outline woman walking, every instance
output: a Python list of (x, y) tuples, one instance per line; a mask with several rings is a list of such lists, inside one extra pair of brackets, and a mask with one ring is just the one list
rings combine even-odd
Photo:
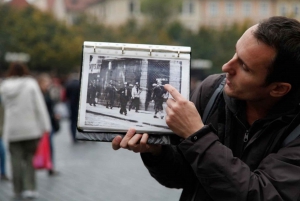
[(0, 93), (5, 111), (4, 128), (4, 134), (9, 143), (9, 149), (11, 157), (12, 177), (14, 192), (14, 199), (19, 200), (23, 198), (28, 198), (33, 199), (37, 197), (36, 187), (35, 170), (32, 164), (32, 160), (41, 135), (45, 132), (50, 132), (50, 121), (45, 102), (38, 84), (35, 79), (29, 76), (29, 70), (24, 64), (18, 63), (12, 63), (8, 70), (7, 77), (1, 84), (0, 89)]

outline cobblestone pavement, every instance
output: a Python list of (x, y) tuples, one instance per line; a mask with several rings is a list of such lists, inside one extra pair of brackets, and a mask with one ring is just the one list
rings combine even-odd
[[(54, 137), (55, 155), (55, 163), (56, 169), (61, 173), (57, 176), (49, 177), (45, 170), (39, 170), (37, 174), (39, 198), (35, 201), (128, 201), (170, 201), (179, 200), (181, 190), (165, 188), (159, 184), (151, 177), (140, 159), (140, 155), (126, 150), (114, 151), (111, 147), (111, 143), (105, 142), (80, 142), (76, 144), (72, 144), (69, 129), (69, 121), (64, 119), (61, 123), (61, 131)], [(0, 201), (10, 201), (12, 196), (12, 186), (11, 182), (6, 182), (2, 181), (0, 184)], [(7, 161), (9, 169), (9, 155)]]

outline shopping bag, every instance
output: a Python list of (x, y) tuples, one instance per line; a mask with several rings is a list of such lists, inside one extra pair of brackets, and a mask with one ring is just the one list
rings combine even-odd
[(36, 169), (52, 169), (52, 165), (50, 149), (49, 133), (47, 132), (45, 132), (40, 140), (36, 151), (33, 158), (33, 167)]

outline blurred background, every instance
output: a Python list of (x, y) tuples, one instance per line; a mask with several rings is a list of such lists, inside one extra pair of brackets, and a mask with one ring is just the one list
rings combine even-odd
[[(0, 78), (4, 77), (5, 72), (11, 62), (17, 61), (26, 63), (34, 77), (46, 72), (51, 78), (51, 97), (55, 103), (54, 110), (60, 120), (61, 128), (54, 140), (55, 152), (55, 164), (60, 173), (58, 178), (49, 180), (41, 170), (38, 175), (39, 189), (41, 193), (40, 200), (164, 200), (179, 200), (180, 190), (170, 190), (161, 186), (150, 177), (143, 166), (138, 154), (134, 154), (125, 151), (115, 152), (111, 150), (110, 143), (74, 143), (69, 129), (70, 125), (65, 93), (65, 86), (72, 74), (80, 71), (81, 63), (82, 45), (84, 41), (91, 41), (189, 46), (192, 48), (191, 61), (191, 89), (204, 78), (213, 73), (220, 73), (222, 65), (228, 61), (234, 54), (236, 41), (247, 28), (265, 18), (277, 15), (291, 17), (300, 20), (300, 0), (294, 0), (0, 0)], [(6, 201), (11, 195), (11, 184), (0, 182), (0, 200)], [(9, 159), (6, 164), (9, 172)], [(63, 191), (68, 193), (59, 194)]]
[(4, 72), (9, 62), (18, 56), (25, 61), (33, 72), (49, 72), (53, 76), (63, 79), (68, 73), (79, 69), (81, 62), (81, 48), (83, 41), (96, 41), (152, 44), (175, 45), (192, 46), (192, 75), (197, 75), (196, 79), (202, 79), (209, 74), (220, 72), (223, 64), (233, 56), (236, 41), (248, 26), (256, 23), (260, 20), (275, 15), (282, 15), (300, 19), (300, 2), (296, 0), (163, 0), (38, 0), (0, 0), (0, 71)]

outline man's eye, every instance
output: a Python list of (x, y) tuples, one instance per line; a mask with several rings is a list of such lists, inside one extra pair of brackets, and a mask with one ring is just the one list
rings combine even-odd
[(246, 65), (242, 62), (241, 63), (241, 67), (244, 69), (242, 70), (249, 71)]

